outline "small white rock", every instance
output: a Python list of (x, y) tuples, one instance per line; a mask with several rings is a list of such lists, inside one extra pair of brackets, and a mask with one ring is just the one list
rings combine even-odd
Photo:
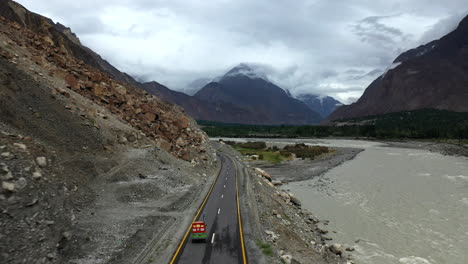
[(20, 143), (14, 143), (13, 145), (16, 147), (21, 148), (19, 149), (26, 150), (27, 148), (28, 147), (24, 144)]
[(15, 184), (8, 182), (2, 182), (2, 188), (5, 190), (12, 192), (14, 191), (16, 186), (15, 185)]
[(285, 262), (283, 263), (291, 264), (292, 260), (292, 256), (290, 255), (282, 255), (280, 258)]
[(37, 179), (42, 177), (42, 175), (39, 171), (35, 171), (32, 176), (33, 178)]
[(0, 154), (1, 157), (6, 158), (10, 157), (11, 156), (10, 152), (4, 152)]
[(36, 160), (36, 164), (37, 162), (38, 166), (43, 167), (47, 166), (47, 159), (44, 157), (37, 157)]

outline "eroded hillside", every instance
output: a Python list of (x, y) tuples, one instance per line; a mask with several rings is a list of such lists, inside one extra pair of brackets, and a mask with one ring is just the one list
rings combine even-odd
[[(0, 193), (0, 263), (130, 263), (149, 258), (164, 259), (173, 252), (170, 244), (177, 241), (179, 231), (173, 222), (184, 223), (191, 214), (192, 203), (197, 204), (217, 171), (217, 163), (214, 151), (208, 143), (207, 137), (181, 109), (128, 84), (114, 79), (111, 74), (99, 70), (76, 57), (66, 46), (56, 42), (49, 35), (34, 31), (1, 17), (0, 22), (0, 172), (2, 186)], [(166, 239), (154, 241), (155, 237)]]

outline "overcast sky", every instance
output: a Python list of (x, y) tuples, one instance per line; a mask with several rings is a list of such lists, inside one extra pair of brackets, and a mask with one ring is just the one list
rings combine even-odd
[(215, 78), (241, 62), (259, 64), (271, 80), (294, 93), (307, 92), (330, 95), (346, 103), (356, 100), (372, 80), (381, 74), (401, 52), (441, 37), (454, 29), (461, 19), (468, 14), (467, 0), (242, 0), (47, 0), (17, 0), (25, 7), (72, 28), (84, 44), (100, 54), (119, 69), (145, 81), (155, 80), (175, 90), (183, 90), (191, 82), (200, 78)]

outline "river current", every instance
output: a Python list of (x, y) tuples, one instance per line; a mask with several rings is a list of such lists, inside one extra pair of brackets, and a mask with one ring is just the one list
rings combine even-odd
[[(302, 201), (303, 207), (314, 213), (319, 219), (330, 220), (329, 225), (323, 227), (330, 231), (329, 236), (334, 240), (330, 243), (346, 244), (355, 248), (354, 256), (357, 263), (388, 264), (392, 263), (415, 264), (468, 264), (468, 158), (462, 157), (446, 156), (424, 150), (386, 147), (382, 144), (373, 142), (349, 140), (319, 140), (320, 145), (344, 147), (356, 147), (366, 149), (352, 160), (334, 168), (322, 176), (306, 181), (291, 183), (285, 186)], [(317, 144), (317, 140), (309, 140), (310, 143)]]

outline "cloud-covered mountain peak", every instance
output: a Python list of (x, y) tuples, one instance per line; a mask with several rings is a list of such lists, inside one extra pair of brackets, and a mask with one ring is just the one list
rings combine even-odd
[(268, 79), (264, 69), (262, 66), (253, 64), (245, 63), (240, 63), (240, 64), (236, 66), (227, 72), (222, 78), (226, 78), (240, 76), (244, 76), (248, 77), (252, 79), (262, 79), (268, 81)]

